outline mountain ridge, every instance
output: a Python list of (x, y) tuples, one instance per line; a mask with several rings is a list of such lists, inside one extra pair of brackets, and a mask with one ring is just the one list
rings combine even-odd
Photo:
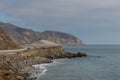
[(38, 41), (42, 39), (44, 40), (48, 40), (52, 42), (54, 42), (58, 44), (65, 45), (79, 45), (83, 44), (81, 40), (75, 36), (74, 36), (71, 34), (57, 31), (49, 30), (44, 31), (42, 32), (38, 32), (31, 29), (23, 28), (20, 27), (16, 25), (10, 23), (6, 23), (0, 22), (0, 26), (5, 32), (7, 34), (17, 43), (22, 44), (30, 44), (36, 41)]
[(55, 42), (62, 45), (79, 45), (84, 43), (80, 40), (80, 39), (73, 35), (69, 33), (62, 32), (50, 30), (45, 30), (47, 31), (43, 31), (41, 34), (41, 36), (44, 36), (43, 39), (46, 39), (50, 41)]

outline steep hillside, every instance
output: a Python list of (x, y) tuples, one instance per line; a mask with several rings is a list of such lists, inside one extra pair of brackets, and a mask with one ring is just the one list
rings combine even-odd
[(82, 44), (82, 41), (78, 38), (70, 34), (61, 32), (53, 31), (47, 30), (49, 31), (40, 32), (42, 33), (34, 31), (30, 29), (22, 28), (19, 27), (15, 25), (8, 23), (4, 23), (0, 22), (0, 27), (4, 29), (5, 33), (7, 33), (16, 43), (23, 44), (34, 43), (32, 42), (38, 41), (42, 39), (44, 40), (48, 40), (59, 44), (66, 45), (78, 45)]
[(16, 49), (20, 47), (18, 46), (17, 45), (10, 37), (6, 35), (2, 29), (0, 27), (0, 50), (12, 49)]
[(0, 26), (1, 27), (4, 29), (5, 33), (6, 33), (14, 40), (15, 40), (16, 43), (23, 44), (34, 42), (34, 41), (39, 40), (40, 35), (41, 34), (30, 29), (22, 28), (19, 27), (15, 25), (8, 23), (2, 23), (1, 21)]
[(41, 33), (42, 40), (43, 39), (48, 40), (59, 44), (66, 45), (78, 45), (82, 44), (82, 41), (78, 38), (68, 33), (59, 32), (55, 31), (48, 30)]

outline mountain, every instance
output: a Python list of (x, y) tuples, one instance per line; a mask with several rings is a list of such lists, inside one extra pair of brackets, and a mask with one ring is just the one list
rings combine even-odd
[(54, 42), (55, 42), (62, 45), (78, 45), (82, 44), (82, 41), (78, 38), (68, 33), (59, 32), (55, 31), (48, 30), (41, 33), (42, 40), (43, 39), (48, 40)]
[(7, 35), (6, 35), (4, 31), (0, 28), (0, 50), (12, 49), (16, 49), (20, 47)]
[(70, 34), (61, 32), (53, 31), (49, 30), (42, 32), (37, 32), (30, 29), (22, 28), (17, 26), (13, 24), (0, 22), (0, 26), (5, 32), (6, 33), (17, 43), (20, 44), (25, 44), (34, 43), (32, 42), (38, 41), (43, 39), (44, 40), (48, 40), (52, 42), (54, 42), (58, 44), (65, 45), (78, 45), (82, 44), (82, 41), (78, 38)]
[(40, 33), (38, 32), (36, 32), (30, 29), (22, 28), (12, 24), (8, 23), (2, 23), (1, 21), (0, 26), (5, 32), (6, 33), (17, 43), (20, 44), (26, 44), (27, 43), (28, 44), (37, 40), (39, 40), (40, 37)]

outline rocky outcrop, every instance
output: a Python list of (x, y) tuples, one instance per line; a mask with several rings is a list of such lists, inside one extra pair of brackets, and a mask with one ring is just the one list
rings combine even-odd
[(30, 29), (22, 28), (12, 24), (8, 23), (2, 23), (1, 21), (0, 25), (1, 29), (2, 27), (6, 33), (15, 41), (20, 44), (25, 44), (32, 43), (36, 41), (38, 41), (42, 39), (45, 40), (49, 40), (49, 41), (57, 43), (63, 45), (79, 45), (83, 44), (81, 40), (78, 38), (68, 33), (53, 31), (49, 30), (42, 32), (37, 32)]
[(6, 35), (4, 31), (0, 28), (0, 50), (12, 49), (16, 49), (20, 47), (7, 35)]
[(44, 47), (38, 48), (31, 50), (26, 51), (21, 54), (21, 55), (25, 57), (36, 56), (44, 57), (48, 59), (54, 59), (65, 58), (69, 58), (82, 57), (86, 57), (86, 54), (84, 53), (79, 52), (77, 53), (73, 53), (67, 52), (60, 46), (51, 46), (49, 47)]
[(71, 58), (82, 57), (86, 57), (87, 56), (86, 53), (82, 53), (80, 52), (74, 53), (66, 52), (66, 54), (64, 54), (68, 57), (66, 58)]
[(37, 56), (44, 57), (50, 59), (64, 58), (66, 53), (62, 47), (60, 46), (54, 46), (46, 47), (45, 46), (31, 50), (26, 51), (21, 54), (22, 56), (26, 57)]

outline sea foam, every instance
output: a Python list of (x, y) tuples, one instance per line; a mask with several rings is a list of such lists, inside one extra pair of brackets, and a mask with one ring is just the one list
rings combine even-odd
[(29, 73), (32, 75), (29, 77), (34, 78), (38, 78), (44, 75), (44, 73), (45, 75), (48, 70), (47, 69), (48, 66), (56, 64), (57, 63), (54, 59), (53, 63), (49, 63), (41, 64), (34, 65), (32, 66), (33, 68)]

